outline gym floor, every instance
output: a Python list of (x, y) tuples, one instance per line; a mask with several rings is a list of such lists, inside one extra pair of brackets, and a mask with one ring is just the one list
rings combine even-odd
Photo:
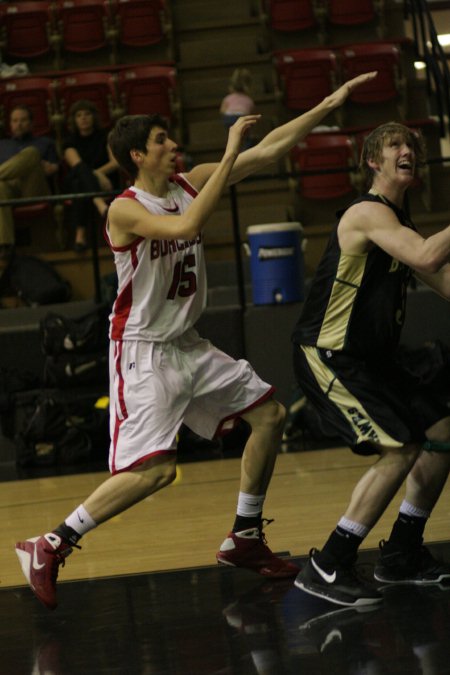
[[(450, 587), (391, 586), (384, 589), (384, 601), (381, 606), (363, 611), (336, 606), (300, 592), (291, 581), (261, 582), (248, 571), (208, 566), (183, 570), (130, 575), (61, 583), (59, 587), (59, 607), (51, 613), (37, 602), (27, 587), (15, 587), (0, 592), (2, 653), (0, 671), (6, 675), (92, 675), (319, 675), (326, 673), (360, 675), (403, 674), (443, 675), (450, 672), (448, 637), (450, 633)], [(360, 562), (370, 569), (374, 561), (373, 551), (363, 551)], [(449, 544), (440, 544), (437, 553), (450, 555)]]
[[(450, 672), (450, 585), (393, 585), (383, 588), (384, 602), (364, 611), (336, 606), (297, 590), (292, 580), (269, 582), (246, 570), (217, 566), (214, 554), (233, 521), (240, 462), (239, 457), (182, 463), (176, 483), (94, 530), (81, 541), (83, 551), (74, 551), (59, 574), (57, 610), (50, 612), (37, 601), (24, 579), (14, 551), (14, 541), (44, 533), (60, 522), (107, 474), (102, 471), (15, 480), (11, 473), (0, 474), (0, 539), (2, 543), (0, 606), (0, 675), (354, 675), (443, 675)], [(303, 565), (311, 546), (320, 546), (344, 509), (352, 485), (373, 460), (354, 455), (344, 447), (280, 454), (267, 498), (265, 513), (276, 520), (266, 531), (272, 550)], [(427, 540), (434, 555), (450, 560), (448, 525), (450, 491), (446, 488), (427, 527)], [(402, 497), (402, 489), (365, 542), (358, 561), (360, 573), (371, 579), (380, 539), (387, 536)]]

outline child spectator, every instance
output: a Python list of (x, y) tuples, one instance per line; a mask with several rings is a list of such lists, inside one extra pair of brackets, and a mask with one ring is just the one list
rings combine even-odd
[[(228, 88), (229, 92), (222, 100), (220, 108), (225, 128), (228, 130), (236, 121), (241, 116), (252, 114), (255, 109), (255, 105), (251, 96), (252, 78), (250, 71), (248, 69), (239, 67), (235, 69), (230, 79)], [(247, 149), (254, 144), (252, 139), (248, 135), (243, 141), (242, 149)]]

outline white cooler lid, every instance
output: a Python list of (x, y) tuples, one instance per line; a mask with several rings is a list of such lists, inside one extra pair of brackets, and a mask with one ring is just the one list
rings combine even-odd
[(283, 222), (279, 223), (261, 224), (249, 226), (247, 229), (247, 235), (261, 234), (273, 232), (298, 231), (303, 231), (302, 225), (298, 222)]

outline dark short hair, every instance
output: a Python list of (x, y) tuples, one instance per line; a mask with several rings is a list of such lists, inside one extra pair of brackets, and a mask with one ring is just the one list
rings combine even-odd
[(16, 110), (21, 110), (27, 112), (27, 113), (29, 117), (30, 121), (33, 121), (33, 113), (30, 107), (25, 104), (20, 103), (13, 106), (10, 111), (10, 117), (11, 119), (12, 113)]
[(71, 132), (76, 132), (77, 128), (75, 123), (75, 119), (76, 113), (82, 110), (90, 112), (93, 116), (93, 120), (94, 128), (96, 129), (100, 128), (100, 119), (99, 112), (97, 107), (92, 101), (84, 99), (79, 99), (72, 104), (69, 110), (68, 119), (68, 127)]
[(128, 115), (119, 119), (110, 133), (108, 138), (111, 151), (116, 160), (124, 171), (132, 178), (136, 178), (139, 170), (133, 161), (130, 154), (131, 150), (138, 150), (147, 153), (147, 143), (149, 135), (153, 127), (160, 127), (168, 131), (168, 124), (166, 119), (158, 114), (150, 114), (146, 115)]
[(420, 131), (411, 129), (401, 123), (395, 122), (388, 122), (377, 127), (368, 134), (364, 141), (360, 161), (360, 169), (367, 188), (372, 185), (374, 175), (374, 171), (368, 164), (369, 159), (373, 160), (377, 162), (381, 159), (382, 151), (385, 141), (395, 136), (400, 136), (401, 139), (412, 145), (416, 159), (416, 171), (425, 164), (426, 156), (425, 142)]

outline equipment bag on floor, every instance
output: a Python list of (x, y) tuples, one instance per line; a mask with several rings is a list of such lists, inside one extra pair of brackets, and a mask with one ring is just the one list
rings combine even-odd
[(56, 389), (45, 389), (16, 394), (14, 421), (15, 432), (13, 438), (16, 446), (17, 462), (20, 466), (43, 466), (77, 464), (93, 459), (107, 459), (109, 447), (109, 412), (107, 407), (98, 405), (104, 398), (97, 393), (83, 389), (68, 392)]
[(44, 375), (43, 379), (45, 387), (59, 387), (64, 389), (92, 384), (97, 385), (107, 384), (108, 378), (108, 353), (106, 351), (86, 354), (62, 354), (58, 356), (47, 356), (44, 365)]
[(27, 402), (27, 411), (28, 417), (14, 439), (17, 450), (17, 463), (21, 466), (48, 466), (56, 464), (74, 464), (87, 460), (91, 452), (91, 443), (88, 433), (72, 423), (66, 404), (57, 391), (40, 391), (34, 397), (30, 396)]
[(43, 317), (40, 322), (40, 340), (42, 351), (49, 355), (58, 356), (64, 353), (86, 353), (98, 351), (107, 351), (108, 341), (108, 319), (109, 309), (102, 305), (93, 311), (75, 319), (66, 317), (60, 314), (50, 312)]
[(60, 276), (50, 263), (32, 256), (21, 256), (15, 255), (12, 259), (8, 267), (6, 274), (11, 287), (20, 298), (26, 303), (31, 306), (44, 305), (55, 303), (66, 302), (71, 299), (71, 291), (70, 284)]

